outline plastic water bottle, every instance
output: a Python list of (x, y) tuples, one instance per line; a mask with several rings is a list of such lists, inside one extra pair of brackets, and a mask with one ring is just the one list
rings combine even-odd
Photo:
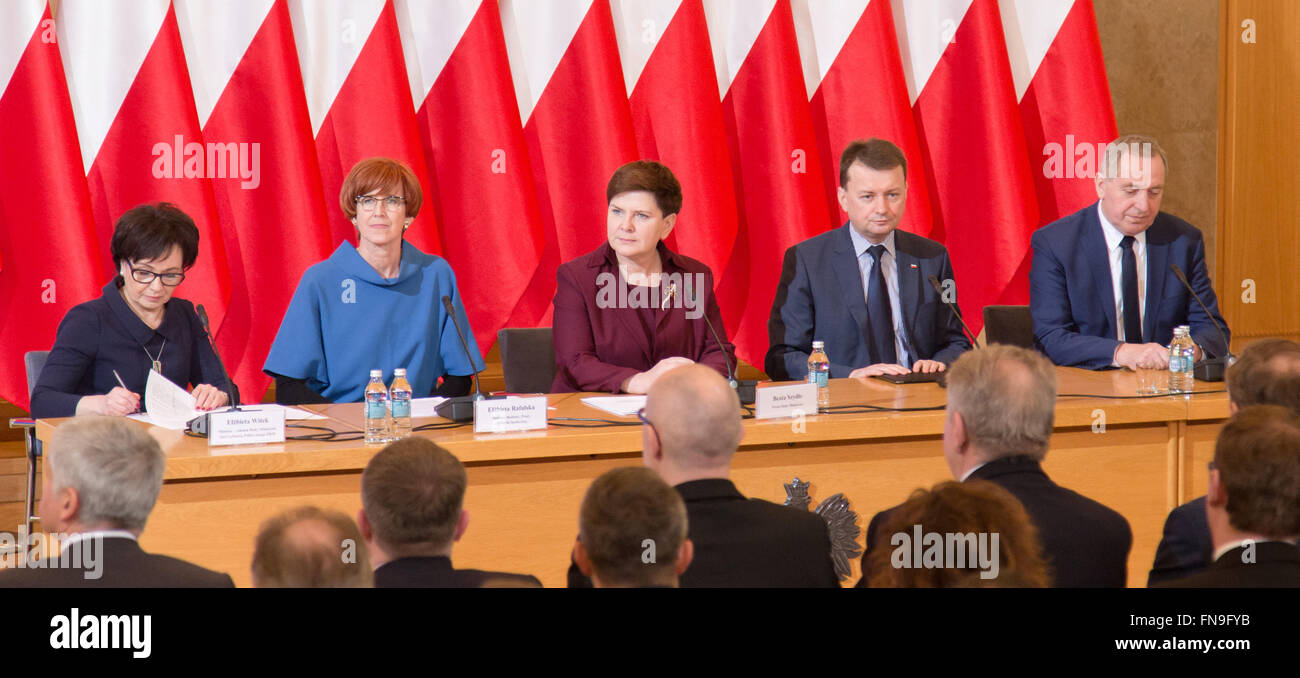
[(1194, 379), (1194, 364), (1195, 346), (1190, 337), (1190, 327), (1185, 325), (1175, 327), (1173, 339), (1169, 347), (1170, 393), (1189, 393), (1195, 390)]
[(392, 419), (392, 440), (398, 440), (408, 437), (412, 431), (411, 414), (412, 389), (406, 377), (406, 368), (395, 368), (394, 373), (394, 378), (389, 389), (389, 397)]
[(388, 391), (382, 380), (382, 372), (378, 370), (371, 370), (369, 383), (366, 388), (364, 404), (365, 412), (365, 443), (388, 443), (390, 431), (388, 407)]
[(812, 353), (809, 355), (807, 381), (817, 384), (818, 398), (818, 410), (825, 411), (830, 405), (829, 376), (830, 364), (824, 349), (824, 341), (814, 341), (812, 345)]

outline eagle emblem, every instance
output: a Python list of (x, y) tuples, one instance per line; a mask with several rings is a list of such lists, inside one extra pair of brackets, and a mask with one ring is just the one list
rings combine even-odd
[[(857, 539), (861, 531), (857, 524), (858, 516), (851, 508), (850, 501), (841, 493), (837, 493), (823, 500), (813, 511), (827, 522), (831, 544), (831, 554), (836, 572), (842, 581), (851, 576), (851, 561), (861, 557), (862, 549), (858, 546)], [(812, 501), (808, 491), (812, 483), (795, 478), (790, 483), (784, 484), (787, 496), (783, 505), (807, 511)]]

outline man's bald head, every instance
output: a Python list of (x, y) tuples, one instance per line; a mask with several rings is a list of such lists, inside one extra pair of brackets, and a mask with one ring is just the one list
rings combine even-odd
[(312, 506), (304, 506), (280, 513), (264, 522), (256, 539), (252, 568), (254, 586), (258, 588), (316, 588), (371, 587), (373, 578), (365, 545), (360, 533), (352, 519), (339, 511), (322, 509)]
[(1285, 407), (1300, 414), (1300, 343), (1284, 339), (1261, 339), (1250, 344), (1243, 350), (1235, 363), (1227, 371), (1226, 378), (1230, 401), (1240, 409), (1255, 405), (1275, 405)]
[(657, 379), (647, 394), (646, 416), (652, 423), (659, 438), (664, 457), (674, 465), (684, 469), (726, 466), (740, 442), (742, 434), (740, 405), (736, 393), (716, 371), (706, 366), (695, 364), (673, 369)]

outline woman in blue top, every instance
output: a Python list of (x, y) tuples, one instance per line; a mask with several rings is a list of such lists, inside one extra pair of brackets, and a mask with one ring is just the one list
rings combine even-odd
[[(425, 254), (404, 240), (404, 233), (418, 212), (423, 198), (416, 175), (401, 162), (385, 158), (370, 158), (355, 164), (344, 181), (340, 195), (341, 208), (357, 228), (358, 246), (344, 241), (329, 258), (309, 268), (302, 277), (264, 365), (264, 372), (275, 378), (277, 401), (285, 404), (362, 401), (370, 369), (381, 369), (387, 385), (395, 368), (405, 368), (415, 397), (468, 394), (473, 373), (484, 368), (450, 266), (441, 257)], [(474, 361), (467, 357), (454, 324), (440, 299), (449, 296)]]
[(155, 370), (181, 387), (191, 386), (198, 409), (211, 409), (228, 404), (226, 378), (191, 302), (172, 296), (198, 255), (199, 232), (191, 217), (170, 203), (142, 204), (122, 214), (115, 225), (109, 249), (119, 274), (104, 287), (100, 297), (71, 308), (59, 325), (57, 337), (32, 393), (32, 416), (39, 418), (92, 414), (120, 416), (140, 410), (149, 370)]

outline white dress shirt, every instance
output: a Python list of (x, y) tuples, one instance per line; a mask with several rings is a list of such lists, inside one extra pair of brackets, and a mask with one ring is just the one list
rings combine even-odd
[[(1124, 320), (1122, 267), (1123, 250), (1121, 243), (1125, 235), (1121, 232), (1108, 220), (1103, 212), (1099, 201), (1097, 206), (1098, 214), (1106, 242), (1113, 288), (1117, 338), (1120, 342), (1142, 343), (1142, 337), (1127, 338), (1125, 334)], [(1136, 241), (1132, 247), (1136, 262), (1137, 284), (1138, 298), (1140, 303), (1139, 316), (1143, 327), (1145, 323), (1145, 297), (1147, 273), (1145, 250), (1145, 231), (1134, 236)]]
[[(894, 330), (896, 356), (900, 365), (910, 368), (913, 361), (902, 320), (895, 247), (895, 234), (891, 231), (882, 243), (886, 250), (881, 256), (881, 267), (890, 300)], [(875, 263), (874, 259), (867, 251), (873, 244), (864, 237), (850, 224), (849, 231), (856, 255), (863, 287), (863, 299), (867, 301), (870, 276)]]

